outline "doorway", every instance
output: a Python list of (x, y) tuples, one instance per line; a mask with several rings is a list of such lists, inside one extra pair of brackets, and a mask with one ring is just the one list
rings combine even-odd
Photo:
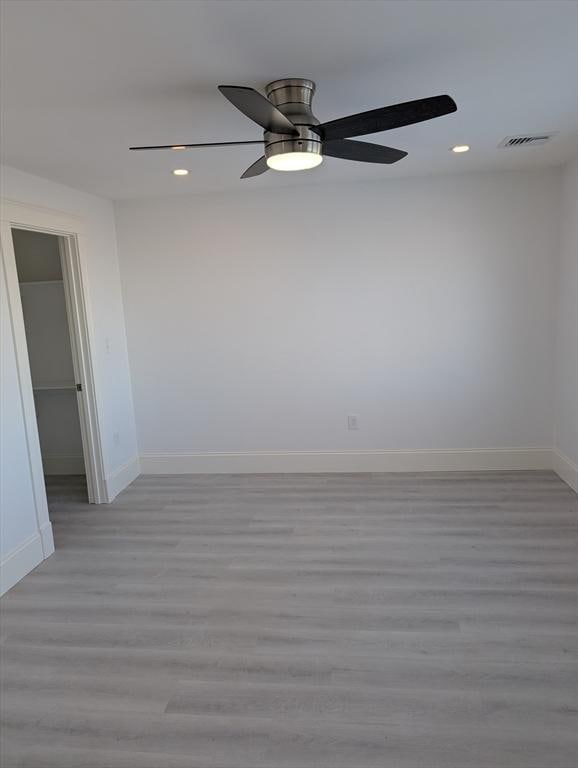
[(61, 236), (33, 230), (12, 228), (12, 237), (23, 315), (43, 470), (49, 500), (55, 500), (66, 488), (78, 495), (78, 501), (87, 501), (86, 470), (79, 411), (78, 394), (83, 390), (76, 374), (78, 367), (73, 358), (73, 327), (69, 318), (61, 256), (64, 246)]
[[(96, 504), (109, 502), (105, 478), (95, 384), (92, 326), (86, 278), (85, 239), (82, 219), (64, 213), (2, 199), (0, 233), (2, 260), (8, 298), (8, 310), (16, 356), (18, 383), (26, 432), (27, 448), (39, 530), (50, 530), (46, 494), (47, 484), (52, 493), (68, 495), (82, 489), (85, 501)], [(49, 541), (46, 548), (49, 555), (51, 548)]]

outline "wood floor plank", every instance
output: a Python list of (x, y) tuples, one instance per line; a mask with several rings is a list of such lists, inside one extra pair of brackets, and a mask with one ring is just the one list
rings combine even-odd
[(61, 709), (36, 707), (38, 718), (31, 723), (29, 707), (9, 707), (4, 716), (7, 744), (13, 753), (16, 739), (25, 745), (42, 743), (46, 749), (89, 749), (95, 752), (116, 750), (135, 753), (132, 765), (137, 766), (139, 754), (148, 751), (189, 757), (191, 768), (227, 766), (266, 768), (382, 768), (387, 764), (401, 768), (534, 768), (569, 768), (576, 763), (575, 737), (567, 730), (553, 729), (536, 724), (532, 730), (480, 725), (471, 729), (452, 725), (417, 728), (413, 722), (408, 725), (384, 723), (366, 725), (318, 720), (313, 722), (296, 719), (207, 716), (172, 714), (161, 715), (65, 711)]
[(213, 714), (229, 717), (270, 717), (285, 720), (292, 718), (316, 721), (334, 720), (363, 724), (375, 723), (413, 727), (417, 730), (424, 727), (452, 725), (472, 728), (481, 724), (523, 728), (529, 717), (538, 720), (554, 730), (570, 731), (576, 722), (576, 710), (572, 701), (547, 694), (482, 694), (476, 691), (383, 688), (376, 686), (347, 685), (315, 685), (256, 683), (232, 684), (228, 682), (180, 681), (166, 708), (167, 713), (185, 713), (197, 715)]

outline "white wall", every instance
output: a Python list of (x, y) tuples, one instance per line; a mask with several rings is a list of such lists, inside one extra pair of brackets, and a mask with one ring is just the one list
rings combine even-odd
[[(85, 474), (80, 424), (71, 348), (63, 283), (20, 282), (20, 293), (31, 373), (44, 474)], [(68, 389), (47, 389), (48, 386), (68, 386)]]
[(563, 176), (563, 190), (560, 208), (561, 212), (560, 255), (558, 269), (556, 304), (556, 366), (555, 409), (555, 447), (558, 453), (557, 460), (557, 469), (578, 491), (578, 160), (566, 166)]
[[(117, 248), (112, 203), (16, 170), (2, 167), (0, 195), (11, 200), (66, 212), (83, 218), (88, 252), (88, 274), (94, 329), (93, 341), (96, 360), (96, 390), (103, 437), (103, 452), (109, 495), (115, 494), (138, 473), (138, 457), (119, 277)], [(53, 551), (50, 523), (37, 517), (37, 509), (46, 515), (46, 503), (35, 502), (34, 483), (28, 459), (24, 414), (20, 395), (15, 352), (7, 300), (4, 271), (2, 267), (1, 394), (0, 532), (1, 536), (0, 565), (0, 592), (9, 588)]]
[[(283, 188), (258, 192), (248, 183), (243, 193), (117, 203), (116, 207), (122, 280), (140, 450), (145, 469), (194, 468), (194, 463), (175, 463), (173, 455), (213, 452), (338, 451), (419, 449), (450, 450), (550, 447), (552, 442), (552, 314), (559, 178), (557, 171), (510, 172), (371, 183)], [(347, 431), (347, 414), (359, 414), (359, 431)]]
[(108, 487), (118, 489), (118, 478), (122, 476), (128, 463), (133, 467), (138, 454), (128, 359), (113, 207), (111, 202), (91, 195), (12, 168), (2, 167), (1, 182), (1, 196), (11, 200), (63, 211), (83, 218), (88, 250), (88, 263), (89, 299), (93, 315), (96, 389), (103, 440), (104, 463)]

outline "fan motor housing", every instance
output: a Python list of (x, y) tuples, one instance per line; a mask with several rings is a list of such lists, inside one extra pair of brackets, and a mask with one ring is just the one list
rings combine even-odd
[(320, 135), (310, 127), (320, 124), (313, 114), (311, 108), (312, 99), (315, 92), (315, 84), (312, 80), (301, 78), (291, 78), (273, 81), (266, 86), (266, 96), (294, 125), (299, 135), (282, 134), (265, 131), (264, 136), (266, 157), (294, 152), (304, 152), (322, 155), (322, 145)]

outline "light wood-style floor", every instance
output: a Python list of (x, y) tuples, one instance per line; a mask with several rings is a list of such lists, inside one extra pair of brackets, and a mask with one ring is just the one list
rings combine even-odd
[(577, 496), (550, 471), (474, 474), (366, 475), (142, 476), (108, 508), (78, 503), (79, 481), (67, 478), (51, 484), (51, 511), (58, 551), (2, 599), (3, 768), (470, 768), (575, 768), (577, 761)]

